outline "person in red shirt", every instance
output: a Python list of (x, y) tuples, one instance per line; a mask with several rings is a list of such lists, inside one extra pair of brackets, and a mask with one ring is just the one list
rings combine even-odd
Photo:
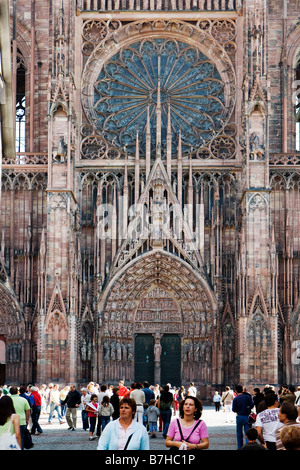
[(99, 420), (98, 413), (99, 406), (97, 394), (92, 394), (91, 397), (91, 401), (87, 404), (86, 409), (90, 423), (89, 436), (89, 440), (97, 439), (95, 435), (94, 437), (94, 433), (96, 426), (97, 418), (97, 416)]
[(41, 410), (41, 403), (42, 399), (38, 389), (37, 387), (31, 387), (31, 394), (29, 398), (30, 403), (32, 412), (31, 416), (32, 420), (32, 423), (31, 434), (35, 434), (36, 430), (38, 435), (43, 433), (43, 431), (39, 423), (39, 419)]
[(123, 381), (121, 379), (119, 382), (119, 395), (120, 399), (124, 397), (124, 396), (127, 391), (127, 387), (125, 386)]

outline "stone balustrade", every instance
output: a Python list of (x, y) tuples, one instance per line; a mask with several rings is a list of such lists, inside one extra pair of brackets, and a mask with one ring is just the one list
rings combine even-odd
[(7, 158), (3, 157), (2, 161), (2, 165), (5, 167), (7, 165), (21, 165), (19, 166), (28, 165), (47, 165), (48, 163), (48, 155), (47, 153), (37, 152), (24, 152), (20, 153), (16, 153), (16, 157), (14, 158)]
[(290, 152), (288, 153), (270, 154), (269, 159), (269, 163), (270, 165), (279, 166), (293, 166), (300, 165), (300, 153), (298, 152)]
[(77, 0), (77, 11), (98, 11), (102, 12), (107, 11), (134, 11), (138, 10), (147, 11), (175, 11), (182, 10), (189, 11), (187, 10), (214, 11), (230, 11), (242, 8), (242, 0)]

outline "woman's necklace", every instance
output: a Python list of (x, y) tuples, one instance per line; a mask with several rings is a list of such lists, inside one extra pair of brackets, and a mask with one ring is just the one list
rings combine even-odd
[(195, 420), (193, 418), (191, 421), (187, 421), (184, 418), (181, 420), (181, 424), (185, 427), (187, 428), (192, 426), (194, 424)]

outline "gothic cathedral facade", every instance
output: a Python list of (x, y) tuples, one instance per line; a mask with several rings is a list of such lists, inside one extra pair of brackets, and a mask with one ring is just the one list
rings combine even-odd
[(111, 383), (146, 380), (150, 383), (180, 385), (195, 381), (203, 397), (208, 397), (214, 387), (239, 383), (249, 386), (300, 382), (300, 147), (299, 143), (300, 53), (299, 0), (43, 0), (10, 0), (8, 21), (11, 43), (12, 101), (16, 116), (15, 154), (6, 154), (4, 141), (1, 173), (0, 330), (0, 383), (81, 383), (93, 381)]

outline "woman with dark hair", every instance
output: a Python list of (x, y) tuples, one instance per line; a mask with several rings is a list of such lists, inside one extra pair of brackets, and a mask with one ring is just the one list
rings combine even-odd
[(120, 415), (119, 419), (109, 422), (104, 429), (98, 442), (97, 450), (149, 450), (149, 437), (146, 429), (144, 425), (134, 420), (134, 418), (136, 411), (136, 405), (135, 400), (128, 398), (123, 398), (120, 402)]
[(1, 441), (1, 437), (10, 429), (11, 435), (15, 434), (16, 440), (19, 446), (20, 451), (22, 447), (21, 437), (20, 424), (20, 416), (17, 414), (15, 412), (13, 401), (10, 396), (3, 396), (0, 400), (0, 443)]
[(166, 447), (184, 450), (196, 450), (207, 449), (209, 446), (209, 438), (206, 424), (201, 419), (203, 407), (201, 402), (197, 397), (189, 396), (180, 403), (179, 410), (180, 418), (172, 421), (169, 427), (165, 443)]

